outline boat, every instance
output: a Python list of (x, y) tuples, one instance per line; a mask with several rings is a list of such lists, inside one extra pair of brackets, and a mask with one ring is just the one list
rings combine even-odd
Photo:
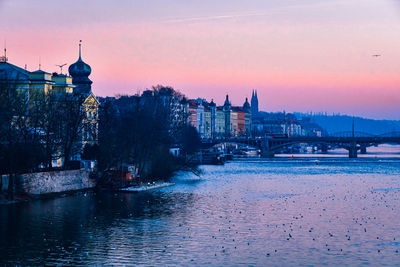
[(246, 151), (244, 151), (244, 154), (250, 156), (255, 156), (260, 154), (260, 151), (255, 149), (249, 149)]

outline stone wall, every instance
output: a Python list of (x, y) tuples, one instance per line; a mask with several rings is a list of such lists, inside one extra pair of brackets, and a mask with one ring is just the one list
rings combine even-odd
[(21, 193), (25, 193), (33, 195), (38, 195), (54, 193), (60, 193), (64, 192), (88, 189), (95, 187), (95, 180), (89, 177), (89, 171), (84, 169), (78, 170), (56, 171), (48, 172), (32, 173), (28, 174), (18, 175), (16, 183), (16, 188), (17, 192)]

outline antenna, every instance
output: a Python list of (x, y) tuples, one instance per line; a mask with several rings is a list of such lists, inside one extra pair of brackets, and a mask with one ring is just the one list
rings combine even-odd
[(4, 40), (4, 56), (0, 57), (0, 62), (7, 62), (8, 60), (6, 53), (6, 40)]
[(66, 65), (68, 64), (66, 62), (65, 64), (57, 65), (55, 66), (58, 66), (60, 69), (60, 74), (62, 74), (62, 68)]
[(41, 70), (41, 57), (39, 55), (39, 70)]

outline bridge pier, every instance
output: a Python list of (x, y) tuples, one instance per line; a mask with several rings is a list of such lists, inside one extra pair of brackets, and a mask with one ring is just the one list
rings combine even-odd
[(275, 156), (275, 152), (271, 150), (262, 150), (261, 153), (261, 157), (266, 158), (273, 158)]
[(357, 149), (356, 147), (352, 147), (348, 149), (349, 153), (349, 158), (357, 158)]
[(275, 155), (275, 151), (271, 149), (271, 145), (269, 140), (267, 139), (260, 143), (261, 157), (266, 158), (273, 158)]
[(361, 145), (360, 148), (360, 154), (367, 154), (367, 146), (365, 145)]
[(322, 144), (321, 147), (321, 153), (323, 154), (327, 154), (328, 152), (328, 145), (326, 144)]

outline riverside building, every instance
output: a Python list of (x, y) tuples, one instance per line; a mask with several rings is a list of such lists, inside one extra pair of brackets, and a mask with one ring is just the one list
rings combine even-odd
[[(91, 72), (90, 66), (84, 62), (81, 57), (81, 44), (79, 44), (79, 60), (69, 67), (69, 75), (61, 73), (52, 73), (41, 70), (40, 63), (37, 71), (28, 71), (26, 67), (22, 68), (10, 63), (9, 63), (5, 48), (4, 56), (0, 57), (0, 86), (12, 92), (12, 97), (22, 99), (27, 106), (27, 112), (26, 117), (31, 112), (35, 102), (45, 96), (53, 96), (60, 101), (67, 99), (70, 101), (76, 101), (80, 103), (83, 116), (81, 116), (82, 122), (82, 127), (78, 134), (79, 137), (76, 145), (78, 148), (77, 152), (72, 154), (70, 159), (80, 160), (81, 154), (85, 145), (88, 144), (92, 145), (97, 143), (98, 123), (98, 110), (99, 102), (92, 92), (91, 87), (92, 81), (88, 78)], [(53, 167), (61, 166), (64, 160), (62, 156), (57, 156), (56, 152), (53, 162)]]
[(188, 103), (189, 119), (189, 123), (196, 128), (199, 134), (202, 139), (219, 139), (229, 137), (249, 137), (251, 133), (251, 128), (252, 118), (250, 105), (247, 98), (242, 107), (238, 106), (232, 106), (228, 95), (227, 95), (223, 106), (216, 106), (213, 100), (209, 103), (204, 99), (189, 100)]

